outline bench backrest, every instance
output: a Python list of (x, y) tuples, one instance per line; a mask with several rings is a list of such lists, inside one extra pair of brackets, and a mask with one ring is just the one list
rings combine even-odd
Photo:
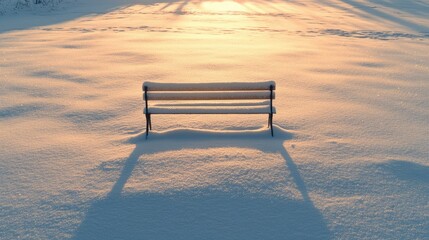
[(247, 100), (270, 99), (275, 99), (275, 81), (266, 81), (264, 82), (230, 82), (208, 83), (166, 83), (146, 82), (143, 84), (144, 100)]

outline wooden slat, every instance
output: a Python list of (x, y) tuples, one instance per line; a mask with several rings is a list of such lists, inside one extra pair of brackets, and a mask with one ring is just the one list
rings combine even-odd
[(223, 102), (219, 101), (199, 101), (191, 102), (187, 101), (173, 102), (158, 102), (154, 104), (151, 105), (154, 107), (168, 107), (172, 108), (179, 107), (202, 107), (200, 108), (209, 107), (246, 107), (265, 106), (269, 106), (271, 101), (267, 100), (250, 100), (248, 101), (227, 101)]
[[(251, 107), (229, 108), (171, 108), (149, 107), (149, 114), (270, 114), (270, 106), (260, 106), (258, 107)], [(273, 107), (273, 114), (277, 113), (275, 107)], [(143, 112), (146, 114), (146, 110), (144, 108)]]
[[(264, 99), (270, 99), (270, 92), (268, 91), (261, 92), (261, 91), (252, 92), (246, 91), (241, 92), (148, 92), (148, 101), (155, 100), (243, 100)], [(273, 91), (273, 99), (275, 98), (275, 94)], [(143, 93), (143, 99), (145, 99)]]
[(266, 81), (262, 82), (224, 82), (202, 83), (169, 83), (147, 82), (143, 82), (143, 92), (145, 87), (148, 87), (148, 91), (249, 91), (266, 90), (270, 90), (270, 86), (273, 85), (273, 90), (275, 90), (275, 81)]

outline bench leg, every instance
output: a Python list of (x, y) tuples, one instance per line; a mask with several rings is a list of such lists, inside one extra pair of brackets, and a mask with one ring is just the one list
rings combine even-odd
[(151, 118), (151, 114), (148, 115), (149, 123), (149, 129), (152, 130), (152, 125)]
[(271, 135), (274, 136), (273, 133), (273, 114), (269, 114), (269, 124), (271, 132)]
[(146, 120), (146, 139), (148, 137), (149, 131), (149, 122), (150, 122), (149, 118), (149, 114), (145, 114)]

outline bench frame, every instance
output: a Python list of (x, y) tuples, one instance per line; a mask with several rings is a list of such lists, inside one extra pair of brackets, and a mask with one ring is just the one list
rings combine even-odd
[[(143, 110), (146, 120), (146, 137), (147, 139), (150, 130), (152, 130), (152, 126), (151, 115), (157, 113), (150, 113), (149, 108), (149, 100), (148, 93), (150, 89), (143, 82), (144, 99), (145, 105), (144, 112)], [(275, 83), (269, 86), (270, 96), (269, 100), (270, 102), (269, 108), (270, 110), (268, 114), (268, 128), (270, 128), (272, 138), (274, 136), (273, 125), (273, 116), (275, 113), (273, 110), (273, 101), (274, 97)], [(194, 114), (192, 113), (179, 113), (182, 114)], [(243, 113), (232, 113), (235, 114), (245, 114)], [(221, 100), (229, 100), (227, 99), (218, 99)], [(209, 114), (215, 114), (213, 113), (206, 113)], [(168, 90), (171, 91), (176, 91), (174, 90)], [(253, 114), (251, 113), (245, 113), (248, 114)], [(221, 114), (223, 113), (218, 113)]]

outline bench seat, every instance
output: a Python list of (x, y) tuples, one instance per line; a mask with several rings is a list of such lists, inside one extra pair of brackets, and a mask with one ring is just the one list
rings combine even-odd
[[(245, 106), (243, 107), (195, 107), (189, 108), (181, 107), (177, 108), (167, 107), (150, 107), (148, 113), (144, 108), (144, 114), (270, 114), (271, 112), (270, 106)], [(276, 113), (275, 107), (273, 107), (273, 113)]]

